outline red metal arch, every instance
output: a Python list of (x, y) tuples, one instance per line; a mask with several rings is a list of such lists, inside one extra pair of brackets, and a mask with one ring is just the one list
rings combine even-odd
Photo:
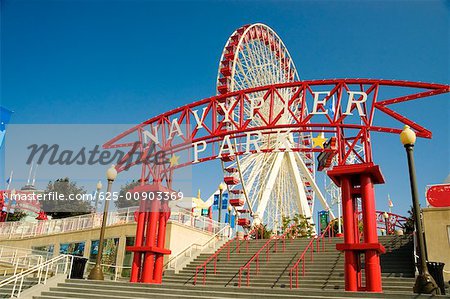
[[(449, 85), (395, 80), (359, 79), (327, 79), (277, 84), (238, 91), (208, 98), (177, 108), (149, 119), (117, 136), (104, 144), (104, 148), (130, 148), (138, 146), (137, 150), (151, 156), (144, 132), (156, 133), (157, 139), (156, 148), (171, 154), (192, 149), (192, 145), (199, 142), (215, 145), (197, 161), (200, 162), (218, 158), (214, 147), (219, 145), (225, 136), (242, 140), (250, 132), (259, 131), (267, 135), (289, 131), (293, 134), (305, 132), (321, 132), (332, 133), (337, 139), (337, 148), (335, 152), (338, 156), (340, 165), (346, 164), (347, 158), (351, 153), (356, 153), (360, 163), (371, 163), (372, 159), (370, 136), (370, 132), (401, 133), (400, 126), (390, 127), (374, 122), (374, 116), (378, 111), (414, 129), (418, 137), (431, 138), (431, 132), (423, 127), (388, 107), (390, 105), (449, 92)], [(256, 93), (263, 94), (262, 99), (270, 108), (270, 116), (263, 116), (256, 108), (253, 113), (263, 120), (264, 126), (254, 126), (251, 119), (245, 117), (244, 107), (250, 102)], [(194, 159), (189, 159), (178, 165), (171, 167), (142, 164), (143, 179), (148, 181), (174, 169), (192, 164)], [(329, 94), (321, 99), (322, 104), (317, 106), (317, 111), (324, 112), (329, 104), (334, 103), (332, 114), (322, 115), (302, 113), (296, 113), (297, 109), (305, 110), (307, 106), (311, 107), (315, 92), (329, 90)], [(347, 108), (346, 97), (349, 91), (366, 92), (367, 100), (362, 106), (365, 116), (358, 116), (358, 107), (354, 104)], [(313, 149), (302, 144), (298, 144), (290, 149), (296, 151), (326, 152), (334, 149)], [(290, 124), (279, 124), (278, 121), (284, 113), (290, 113), (295, 121)], [(230, 113), (223, 115), (217, 112), (226, 98), (230, 104), (228, 108)], [(280, 91), (287, 88), (294, 91), (289, 99), (282, 99)], [(364, 147), (364, 156), (357, 155), (355, 147), (358, 143)], [(128, 155), (117, 165), (118, 171), (124, 170)], [(282, 110), (274, 104), (274, 98), (286, 104)], [(170, 127), (178, 127), (183, 134), (174, 134)], [(394, 86), (396, 97), (390, 96)], [(266, 152), (274, 151), (270, 148), (260, 149)], [(235, 154), (239, 155), (245, 152), (237, 149)], [(354, 115), (345, 115), (346, 108)], [(130, 163), (125, 167), (130, 167), (138, 163)], [(234, 118), (228, 117), (231, 113), (234, 113)]]
[[(247, 133), (257, 131), (267, 135), (290, 131), (291, 136), (308, 132), (323, 132), (335, 138), (336, 148), (317, 149), (309, 147), (302, 138), (290, 150), (297, 151), (323, 152), (338, 156), (338, 166), (327, 173), (342, 188), (345, 243), (339, 244), (338, 249), (345, 251), (346, 291), (364, 290), (376, 292), (381, 292), (381, 273), (379, 267), (379, 255), (384, 249), (378, 242), (376, 234), (376, 223), (373, 193), (373, 184), (382, 183), (383, 179), (378, 167), (373, 164), (370, 139), (370, 132), (400, 133), (399, 126), (392, 127), (374, 122), (375, 111), (379, 111), (396, 120), (413, 128), (419, 137), (431, 138), (431, 132), (389, 108), (389, 105), (449, 92), (449, 85), (390, 80), (360, 79), (330, 79), (285, 83), (248, 89), (209, 98), (177, 108), (148, 120), (126, 131), (104, 144), (104, 148), (129, 148), (128, 154), (123, 157), (116, 168), (121, 171), (138, 163), (128, 164), (128, 158), (137, 150), (143, 155), (152, 156), (151, 145), (172, 155), (185, 150), (189, 153), (193, 145), (201, 141), (205, 145), (221, 145), (224, 138), (244, 139)], [(131, 281), (161, 283), (162, 263), (162, 256), (169, 252), (164, 248), (166, 211), (163, 206), (156, 212), (139, 211), (135, 246), (131, 248), (134, 252)], [(194, 163), (191, 157), (179, 165), (141, 163), (141, 188), (146, 189), (164, 190), (163, 181), (170, 191), (173, 169)], [(362, 243), (351, 236), (359, 230), (354, 226), (355, 198), (360, 198), (364, 207), (364, 239)], [(255, 109), (247, 116), (245, 108), (257, 96), (269, 107), (270, 113), (264, 114)], [(366, 269), (366, 287), (361, 287), (361, 273), (357, 266), (361, 254), (365, 254), (367, 263), (372, 266)], [(218, 158), (214, 148), (196, 162), (200, 162)], [(285, 112), (291, 114), (294, 121), (288, 125), (278, 121)], [(345, 104), (345, 95), (359, 92), (360, 97), (352, 100), (361, 101), (366, 96), (367, 100), (358, 104), (350, 100), (350, 95)], [(358, 160), (355, 165), (348, 165), (347, 158), (352, 153), (356, 154)], [(318, 91), (329, 90), (319, 104), (316, 97)], [(292, 96), (283, 99), (280, 91), (286, 88), (290, 89)], [(255, 125), (252, 121), (252, 117), (257, 115), (263, 121), (264, 125)], [(331, 109), (332, 114), (321, 114), (303, 113), (307, 111), (324, 112)], [(364, 147), (364, 155), (359, 154), (355, 149), (357, 144)], [(240, 155), (245, 153), (242, 147), (235, 150), (234, 155)], [(396, 87), (394, 96), (383, 90)], [(218, 113), (219, 108), (225, 112), (223, 102), (227, 102), (226, 113)], [(262, 150), (269, 152), (275, 150), (270, 146)], [(313, 103), (317, 103), (315, 109), (308, 108)], [(280, 110), (279, 103), (284, 103)]]

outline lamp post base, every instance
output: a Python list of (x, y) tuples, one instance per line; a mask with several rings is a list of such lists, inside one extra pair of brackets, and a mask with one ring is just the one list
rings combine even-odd
[(103, 270), (102, 272), (101, 266), (96, 264), (92, 270), (91, 270), (89, 275), (88, 278), (90, 280), (104, 280)]
[(432, 276), (428, 273), (422, 273), (424, 274), (419, 274), (416, 279), (413, 289), (414, 294), (415, 293), (422, 294), (427, 294), (440, 295), (440, 290)]

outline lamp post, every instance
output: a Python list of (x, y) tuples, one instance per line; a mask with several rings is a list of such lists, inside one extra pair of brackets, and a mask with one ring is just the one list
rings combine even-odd
[(98, 202), (100, 190), (102, 189), (102, 184), (100, 180), (99, 180), (97, 184), (96, 183), (96, 188), (97, 194), (96, 192), (95, 207), (95, 213), (99, 212), (98, 211)]
[(415, 220), (416, 232), (418, 240), (420, 264), (419, 267), (419, 275), (417, 276), (413, 290), (415, 293), (436, 294), (440, 294), (440, 291), (435, 281), (429, 273), (426, 262), (424, 239), (423, 232), (418, 194), (417, 189), (415, 168), (413, 152), (414, 146), (416, 139), (416, 134), (411, 130), (409, 126), (406, 125), (400, 135), (400, 139), (406, 150), (408, 163), (411, 190), (413, 205), (413, 209)]
[[(103, 252), (103, 247), (105, 231), (107, 220), (107, 216), (109, 205), (109, 200), (105, 200), (101, 230), (100, 231), (100, 235), (98, 247), (98, 251), (96, 260), (96, 264), (90, 272), (88, 279), (93, 280), (104, 280), (104, 277), (101, 265), (102, 254)], [(113, 165), (107, 170), (106, 175), (108, 183), (107, 190), (107, 197), (111, 193), (111, 189), (113, 181), (117, 178), (117, 172), (114, 165)]]
[(385, 223), (386, 235), (387, 235), (391, 234), (388, 232), (390, 232), (389, 227), (389, 215), (386, 211), (385, 213), (384, 211), (383, 216)]
[(261, 230), (261, 218), (260, 220), (259, 215), (256, 211), (253, 215), (253, 225), (256, 229), (257, 228), (256, 234), (256, 238), (257, 240), (260, 236), (261, 240), (263, 238)]
[(226, 187), (226, 186), (223, 182), (219, 184), (219, 195), (218, 212), (218, 221), (220, 224), (221, 220), (222, 202), (223, 195), (223, 191)]
[(341, 210), (341, 198), (339, 195), (338, 199), (338, 203), (337, 201), (338, 207), (338, 237), (342, 237), (342, 227)]

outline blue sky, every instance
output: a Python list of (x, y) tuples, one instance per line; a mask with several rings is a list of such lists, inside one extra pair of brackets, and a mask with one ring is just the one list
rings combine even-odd
[[(3, 0), (1, 6), (1, 105), (15, 111), (12, 124), (122, 124), (137, 123), (168, 110), (215, 94), (215, 83), (219, 59), (226, 40), (235, 29), (245, 24), (259, 22), (267, 23), (280, 35), (291, 53), (302, 79), (343, 78), (379, 78), (444, 83), (449, 83), (449, 1), (290, 1), (282, 2), (234, 1), (166, 2), (144, 1), (13, 1)], [(449, 173), (449, 95), (444, 95), (408, 103), (398, 110), (434, 132), (433, 140), (419, 140), (416, 147), (416, 158), (420, 195), (424, 194), (426, 184), (441, 183)], [(388, 192), (394, 201), (394, 211), (404, 214), (410, 203), (410, 197), (404, 152), (396, 135), (373, 135), (374, 159), (381, 167), (388, 183), (376, 189), (378, 209), (386, 209)], [(220, 179), (220, 164), (216, 161), (193, 168), (193, 194), (199, 187), (208, 195)], [(111, 137), (107, 132), (103, 133), (104, 142)], [(26, 170), (19, 171), (18, 176), (26, 177)]]

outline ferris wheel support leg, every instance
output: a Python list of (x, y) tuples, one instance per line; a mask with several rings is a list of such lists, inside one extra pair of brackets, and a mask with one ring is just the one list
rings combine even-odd
[(294, 179), (296, 183), (295, 190), (298, 196), (299, 200), (298, 206), (300, 211), (305, 217), (310, 219), (309, 223), (313, 224), (314, 220), (312, 216), (311, 210), (308, 204), (308, 203), (305, 190), (301, 178), (299, 171), (299, 170), (296, 166), (295, 162), (295, 158), (293, 152), (288, 152), (289, 164), (291, 168), (291, 170), (294, 175)]
[(335, 219), (336, 218), (333, 212), (327, 202), (321, 191), (318, 186), (307, 167), (301, 158), (298, 152), (295, 152), (295, 157), (297, 162), (300, 167), (302, 172), (305, 176), (313, 189), (316, 195), (320, 201), (324, 209), (329, 212), (329, 213), (331, 220)]
[(268, 201), (272, 192), (275, 182), (280, 170), (284, 153), (283, 152), (279, 152), (274, 160), (274, 161), (271, 168), (265, 189), (262, 194), (260, 203), (257, 210), (258, 216), (262, 219), (268, 203)]

